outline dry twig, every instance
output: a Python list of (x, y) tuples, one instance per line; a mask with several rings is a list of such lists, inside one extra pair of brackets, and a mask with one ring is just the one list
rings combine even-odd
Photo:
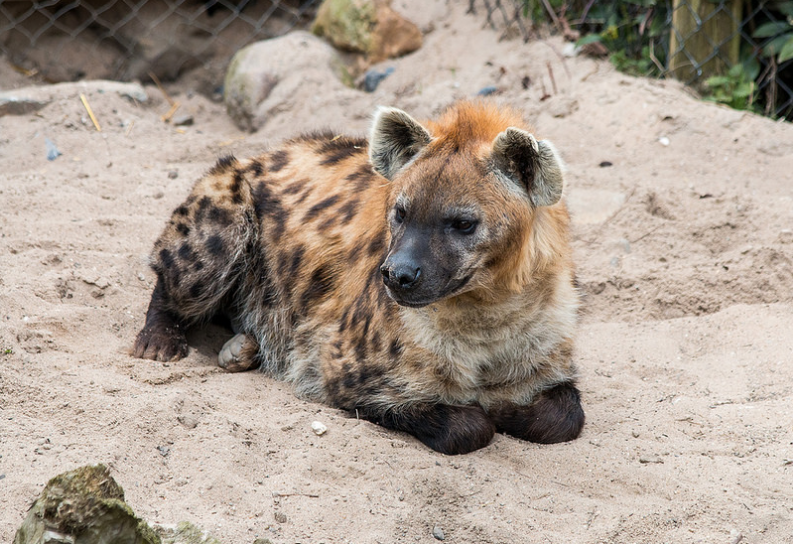
[(97, 131), (97, 132), (101, 132), (101, 128), (89, 104), (85, 95), (81, 92), (80, 98), (89, 116)]

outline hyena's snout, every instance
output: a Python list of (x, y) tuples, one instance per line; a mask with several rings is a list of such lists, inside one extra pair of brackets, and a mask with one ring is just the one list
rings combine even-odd
[(399, 255), (397, 258), (389, 258), (381, 265), (380, 270), (383, 276), (383, 280), (386, 286), (395, 293), (407, 293), (415, 289), (420, 284), (421, 278), (421, 267), (414, 261)]

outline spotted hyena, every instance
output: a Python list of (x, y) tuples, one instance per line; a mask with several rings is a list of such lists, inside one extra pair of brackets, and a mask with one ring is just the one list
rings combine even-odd
[(232, 371), (259, 366), (267, 374), (290, 383), (299, 395), (356, 413), (387, 428), (409, 432), (433, 449), (453, 455), (485, 447), (497, 431), (535, 442), (552, 443), (576, 439), (584, 423), (572, 352), (578, 302), (569, 243), (569, 217), (563, 201), (563, 170), (555, 148), (546, 140), (536, 140), (516, 113), (481, 103), (461, 103), (422, 125), (400, 109), (379, 108), (367, 140), (325, 133), (300, 136), (252, 160), (222, 159), (196, 184), (187, 200), (175, 210), (150, 259), (157, 278), (144, 326), (134, 343), (134, 356), (165, 361), (177, 360), (188, 353), (184, 329), (221, 312), (229, 316), (237, 335), (222, 348), (218, 364)]

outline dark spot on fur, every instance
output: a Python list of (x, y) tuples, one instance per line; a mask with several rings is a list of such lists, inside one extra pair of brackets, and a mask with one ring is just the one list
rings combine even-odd
[(204, 267), (204, 266), (203, 262), (199, 260), (195, 263), (194, 268), (195, 271), (201, 271)]
[(355, 245), (350, 252), (348, 257), (348, 261), (352, 263), (358, 261), (359, 257), (364, 250), (366, 246), (366, 240), (360, 240)]
[(321, 222), (317, 227), (317, 231), (323, 232), (329, 229), (335, 225), (338, 218), (334, 215), (329, 215), (326, 219)]
[(195, 255), (191, 246), (188, 242), (183, 242), (179, 248), (178, 252), (178, 256), (182, 259), (189, 261), (193, 261), (195, 259)]
[(228, 156), (221, 157), (208, 173), (214, 175), (218, 175), (223, 174), (227, 172), (236, 167), (237, 163), (237, 159), (232, 155), (226, 155)]
[(371, 185), (371, 181), (376, 174), (368, 162), (358, 167), (354, 172), (348, 175), (345, 179), (348, 181), (355, 182), (354, 188), (357, 193), (362, 191)]
[(277, 243), (285, 231), (288, 214), (284, 208), (280, 199), (273, 194), (265, 180), (258, 184), (253, 193), (255, 216), (260, 219), (265, 216), (271, 220), (271, 224), (268, 225), (269, 232), (273, 240)]
[(168, 269), (174, 266), (174, 261), (173, 257), (171, 253), (168, 249), (162, 249), (159, 253), (160, 263), (164, 269)]
[(340, 320), (338, 333), (339, 331), (340, 335), (342, 333), (346, 330), (347, 326), (347, 322), (350, 311), (350, 307), (346, 307), (341, 316)]
[(371, 347), (373, 352), (380, 352), (382, 348), (381, 340), (379, 331), (375, 331), (372, 336), (371, 343)]
[(194, 223), (198, 224), (202, 223), (206, 216), (208, 210), (212, 203), (211, 197), (207, 196), (203, 196), (198, 202), (198, 208), (195, 214)]
[(572, 279), (572, 283), (573, 287), (577, 290), (580, 290), (581, 286), (577, 275), (575, 274), (574, 274)]
[(241, 192), (242, 186), (244, 179), (244, 173), (241, 169), (237, 169), (234, 173), (232, 184), (230, 188), (231, 193), (232, 197), (232, 202), (235, 204), (241, 204), (243, 200)]
[(220, 236), (216, 235), (212, 235), (205, 240), (205, 246), (211, 255), (218, 256), (224, 255), (226, 251), (224, 242)]
[(251, 161), (248, 167), (248, 171), (254, 174), (254, 176), (259, 176), (263, 174), (264, 168), (263, 164), (257, 158)]
[(304, 187), (310, 181), (307, 179), (301, 179), (291, 183), (282, 190), (282, 194), (286, 194), (291, 195), (296, 194), (301, 191)]
[(357, 213), (358, 209), (359, 201), (358, 199), (354, 199), (347, 202), (339, 208), (338, 212), (341, 217), (341, 222), (344, 226), (349, 223)]
[(402, 354), (403, 350), (403, 345), (399, 338), (396, 338), (391, 341), (389, 348), (389, 354), (391, 358), (395, 360), (399, 358)]
[(325, 156), (324, 160), (319, 164), (327, 166), (331, 166), (363, 152), (366, 148), (366, 142), (362, 140), (358, 140), (345, 137), (337, 137), (326, 142), (319, 148), (319, 153)]
[(301, 297), (300, 302), (300, 307), (304, 316), (310, 306), (327, 296), (333, 288), (335, 280), (331, 271), (326, 266), (320, 266), (312, 272), (309, 285)]
[(176, 226), (176, 229), (181, 235), (186, 236), (190, 233), (190, 228), (186, 225), (182, 223), (178, 223)]
[(189, 289), (190, 296), (194, 299), (200, 298), (204, 291), (205, 286), (201, 281), (197, 281), (191, 285)]
[(175, 214), (182, 216), (187, 216), (189, 212), (188, 208), (184, 205), (182, 205), (175, 209)]
[(380, 255), (384, 252), (385, 248), (385, 244), (382, 237), (378, 236), (373, 238), (370, 243), (368, 248), (368, 252), (370, 256)]
[(319, 213), (328, 208), (334, 205), (339, 199), (339, 195), (332, 195), (311, 207), (305, 215), (303, 221), (307, 222), (311, 220), (316, 217)]
[(351, 389), (355, 388), (356, 384), (356, 378), (354, 374), (348, 370), (344, 373), (343, 384), (346, 389)]
[(289, 269), (289, 280), (294, 280), (298, 273), (301, 265), (303, 257), (305, 253), (305, 249), (302, 245), (297, 247), (294, 251), (291, 256), (291, 261)]
[(275, 152), (270, 155), (269, 160), (268, 168), (270, 172), (277, 172), (284, 168), (289, 161), (289, 153), (285, 150), (280, 150)]
[(221, 227), (225, 227), (230, 225), (232, 221), (231, 213), (227, 210), (216, 206), (214, 206), (209, 209), (208, 216), (209, 220)]

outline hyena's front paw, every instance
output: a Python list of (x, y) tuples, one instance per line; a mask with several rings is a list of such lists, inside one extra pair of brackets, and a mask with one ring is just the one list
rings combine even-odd
[(239, 372), (248, 370), (256, 366), (255, 355), (257, 351), (257, 347), (253, 341), (245, 334), (238, 334), (225, 343), (218, 356), (218, 365), (222, 368), (229, 372)]
[(145, 326), (139, 333), (135, 341), (132, 351), (134, 357), (166, 362), (179, 360), (187, 355), (188, 345), (183, 331), (179, 325), (159, 326), (155, 321), (155, 324)]
[(541, 393), (534, 403), (528, 406), (507, 405), (491, 410), (489, 414), (495, 423), (498, 431), (532, 442), (548, 444), (573, 440), (578, 437), (584, 425), (585, 417), (580, 398), (580, 394), (574, 383), (563, 383)]

